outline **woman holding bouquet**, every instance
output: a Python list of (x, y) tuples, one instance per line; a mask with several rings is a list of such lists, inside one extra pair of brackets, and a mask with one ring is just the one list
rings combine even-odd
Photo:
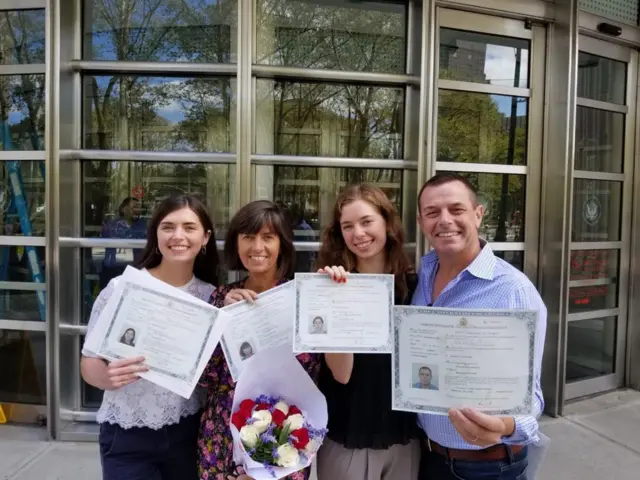
[[(100, 426), (99, 446), (104, 480), (194, 480), (198, 479), (196, 445), (201, 409), (203, 405), (202, 391), (197, 391), (187, 400), (176, 394), (139, 377), (138, 373), (149, 370), (144, 366), (144, 358), (136, 357), (108, 363), (83, 348), (81, 364), (82, 377), (87, 383), (105, 391), (102, 403), (97, 415)], [(166, 198), (156, 207), (148, 227), (147, 242), (139, 266), (152, 276), (203, 300), (207, 300), (215, 288), (218, 266), (218, 261), (213, 224), (203, 204), (195, 197), (183, 195)], [(92, 330), (114, 290), (117, 276), (100, 293), (93, 307), (87, 331)]]
[[(326, 397), (328, 406), (328, 433), (317, 457), (318, 480), (348, 479), (353, 480), (410, 480), (418, 478), (420, 451), (416, 414), (391, 411), (391, 355), (375, 354), (325, 353), (321, 368), (319, 387)], [(404, 250), (404, 234), (399, 216), (390, 200), (378, 187), (362, 184), (347, 187), (336, 201), (332, 223), (325, 230), (318, 260), (319, 272), (326, 272), (337, 282), (348, 282), (348, 273), (395, 274), (395, 298), (397, 304), (409, 304), (418, 279)]]
[[(210, 303), (219, 308), (243, 300), (254, 301), (259, 294), (286, 282), (293, 277), (295, 266), (295, 253), (292, 230), (283, 211), (273, 202), (261, 200), (249, 203), (240, 209), (232, 219), (225, 240), (224, 256), (229, 270), (247, 270), (247, 278), (234, 283), (218, 287), (211, 296)], [(208, 387), (207, 405), (202, 416), (198, 442), (200, 478), (204, 480), (227, 480), (240, 474), (241, 470), (233, 463), (233, 447), (230, 423), (235, 386), (222, 350), (218, 344), (202, 377), (201, 384)], [(319, 360), (314, 355), (302, 354), (297, 357), (314, 381), (319, 367)], [(288, 478), (294, 480), (306, 480), (309, 476), (308, 470), (295, 473)]]

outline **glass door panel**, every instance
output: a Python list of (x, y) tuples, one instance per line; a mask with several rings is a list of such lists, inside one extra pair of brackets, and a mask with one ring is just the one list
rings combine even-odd
[(637, 55), (632, 50), (581, 36), (578, 66), (578, 91), (576, 119), (576, 145), (574, 163), (570, 271), (567, 316), (568, 323), (566, 373), (566, 398), (570, 399), (620, 387), (624, 378), (624, 348), (626, 340), (627, 298), (629, 275), (630, 218), (631, 186), (634, 146)]
[(491, 244), (496, 254), (527, 274), (535, 284), (537, 277), (540, 197), (528, 192), (540, 192), (542, 129), (543, 124), (545, 32), (543, 27), (528, 28), (520, 21), (438, 8), (438, 38), (439, 50), (437, 82), (436, 171), (457, 173), (467, 178), (478, 190), (480, 202), (485, 206), (486, 212), (480, 231), (481, 236)]

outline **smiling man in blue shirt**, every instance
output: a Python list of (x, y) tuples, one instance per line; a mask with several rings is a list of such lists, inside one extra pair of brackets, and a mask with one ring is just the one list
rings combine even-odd
[(454, 174), (438, 174), (425, 183), (418, 196), (418, 223), (432, 249), (421, 261), (418, 287), (413, 298), (413, 305), (456, 308), (537, 310), (539, 314), (539, 337), (536, 346), (536, 366), (535, 416), (502, 417), (488, 416), (472, 409), (452, 409), (448, 416), (420, 414), (418, 421), (428, 438), (425, 442), (419, 480), (459, 480), (526, 480), (527, 446), (538, 439), (538, 417), (545, 406), (540, 385), (540, 371), (545, 337), (547, 310), (535, 287), (523, 273), (495, 255), (487, 243), (479, 238), (479, 230), (484, 214), (484, 207), (478, 203), (475, 189), (466, 179)]

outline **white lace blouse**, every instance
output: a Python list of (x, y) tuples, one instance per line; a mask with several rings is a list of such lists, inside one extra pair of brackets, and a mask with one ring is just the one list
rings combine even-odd
[[(140, 427), (146, 427), (157, 430), (167, 425), (178, 423), (182, 417), (194, 414), (202, 408), (205, 398), (203, 389), (197, 388), (188, 400), (166, 389), (144, 379), (139, 380), (116, 390), (105, 391), (102, 403), (97, 415), (97, 423), (106, 423), (117, 424), (123, 428)], [(113, 292), (116, 280), (120, 277), (116, 277), (101, 291), (93, 306), (88, 327), (88, 333), (92, 329)], [(207, 302), (215, 286), (193, 277), (187, 284), (179, 288)], [(95, 357), (95, 355), (83, 348), (82, 354), (87, 357)]]

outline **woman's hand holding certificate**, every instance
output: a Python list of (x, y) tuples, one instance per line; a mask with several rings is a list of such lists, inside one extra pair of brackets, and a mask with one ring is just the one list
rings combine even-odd
[(390, 353), (392, 349), (392, 339), (391, 322), (394, 299), (394, 276), (386, 274), (347, 274), (342, 267), (327, 267), (324, 273), (296, 273), (295, 282), (294, 352), (354, 353)]
[[(118, 282), (96, 325), (87, 338), (85, 349), (112, 362), (107, 373), (115, 389), (134, 381), (133, 376), (140, 376), (186, 398), (190, 397), (229, 320), (225, 313), (188, 293), (172, 287), (144, 272), (128, 267)], [(131, 357), (144, 357), (147, 371), (131, 365), (137, 361)]]
[(142, 363), (146, 360), (141, 356), (136, 356), (138, 357), (127, 358), (110, 362), (106, 371), (107, 377), (106, 387), (105, 390), (114, 390), (123, 387), (140, 379), (139, 374), (149, 371), (149, 367)]

